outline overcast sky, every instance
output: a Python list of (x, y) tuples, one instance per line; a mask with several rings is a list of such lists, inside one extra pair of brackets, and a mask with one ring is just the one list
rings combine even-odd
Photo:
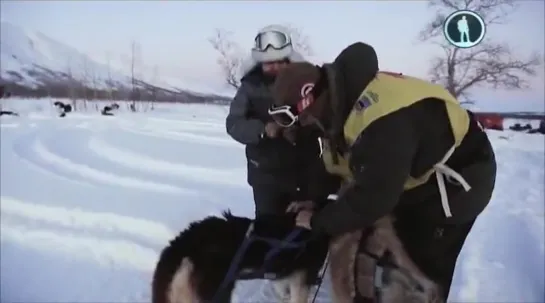
[[(358, 40), (369, 43), (376, 48), (382, 69), (401, 72), (418, 76), (426, 76), (431, 56), (441, 53), (434, 45), (417, 43), (416, 34), (433, 15), (425, 1), (318, 1), (314, 2), (280, 1), (162, 1), (1, 1), (1, 19), (29, 30), (38, 30), (51, 37), (74, 47), (98, 60), (104, 61), (108, 51), (117, 59), (130, 54), (131, 40), (139, 41), (142, 53), (142, 62), (149, 66), (158, 65), (161, 75), (208, 83), (214, 87), (223, 87), (221, 72), (216, 64), (217, 56), (206, 39), (218, 28), (233, 31), (237, 42), (246, 50), (250, 48), (257, 29), (271, 23), (291, 23), (301, 28), (310, 38), (315, 54), (314, 59), (320, 61), (331, 61), (345, 46)], [(510, 24), (489, 29), (484, 39), (509, 40), (516, 52), (525, 55), (535, 51), (544, 52), (544, 17), (545, 1), (520, 1), (520, 9), (510, 17)], [(541, 68), (540, 76), (532, 82), (532, 91), (509, 93), (491, 90), (476, 90), (475, 95), (483, 100), (527, 102), (543, 107), (544, 93), (544, 76)]]

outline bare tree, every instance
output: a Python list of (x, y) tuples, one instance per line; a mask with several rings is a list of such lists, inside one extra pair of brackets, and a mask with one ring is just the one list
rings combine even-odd
[(97, 100), (98, 98), (98, 78), (97, 73), (93, 68), (90, 73), (91, 74), (92, 90), (92, 100)]
[(131, 111), (136, 111), (136, 101), (140, 99), (139, 96), (139, 91), (137, 86), (136, 69), (136, 64), (137, 66), (140, 51), (140, 47), (138, 43), (137, 42), (133, 40), (131, 44), (131, 94), (130, 98), (132, 102), (130, 106)]
[(152, 91), (151, 110), (154, 110), (154, 105), (157, 100), (157, 88), (159, 77), (159, 69), (157, 65), (154, 65), (153, 69), (152, 82), (151, 80), (152, 87)]
[(81, 88), (83, 95), (83, 106), (86, 111), (87, 107), (87, 101), (90, 101), (92, 98), (92, 92), (94, 84), (93, 81), (93, 72), (91, 69), (90, 65), (89, 60), (87, 57), (83, 57), (82, 66), (82, 76), (81, 81), (82, 83)]
[(71, 67), (72, 62), (70, 57), (68, 57), (67, 60), (66, 74), (68, 79), (67, 87), (68, 91), (67, 94), (72, 103), (72, 107), (75, 112), (77, 109), (77, 105), (76, 86), (75, 88), (76, 82), (73, 76), (72, 69), (72, 65)]
[(515, 55), (507, 43), (499, 43), (491, 41), (484, 42), (470, 49), (462, 49), (454, 47), (444, 40), (438, 41), (443, 38), (442, 27), (449, 13), (459, 10), (469, 10), (474, 11), (482, 17), (487, 28), (500, 24), (508, 23), (507, 17), (518, 7), (514, 0), (430, 0), (429, 6), (435, 10), (435, 16), (419, 34), (420, 41), (428, 41), (437, 45), (442, 49), (443, 54), (433, 59), (429, 73), (433, 82), (442, 84), (455, 96), (467, 103), (472, 103), (469, 92), (474, 87), (487, 87), (509, 89), (523, 89), (528, 87), (528, 78), (536, 75), (536, 69), (542, 64), (539, 54), (535, 53), (526, 58)]
[[(213, 34), (208, 40), (219, 55), (217, 61), (222, 70), (227, 84), (236, 89), (240, 88), (241, 66), (243, 62), (243, 53), (239, 44), (234, 41), (232, 32), (221, 29), (216, 29)], [(303, 55), (312, 55), (313, 53), (309, 37), (299, 28), (291, 24), (283, 25), (287, 28), (290, 35), (295, 49)]]
[(240, 85), (239, 74), (242, 62), (242, 55), (239, 46), (232, 39), (232, 32), (219, 29), (216, 29), (214, 35), (208, 39), (212, 46), (219, 54), (217, 61), (221, 68), (225, 78), (226, 83), (237, 90)]
[(106, 82), (108, 90), (108, 97), (109, 101), (112, 101), (113, 99), (113, 95), (112, 91), (114, 86), (114, 84), (112, 80), (111, 69), (110, 54), (108, 51), (106, 54), (107, 74), (107, 78)]

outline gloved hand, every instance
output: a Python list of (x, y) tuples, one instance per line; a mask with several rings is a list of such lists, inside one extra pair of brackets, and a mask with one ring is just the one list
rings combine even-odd
[(280, 126), (275, 122), (268, 122), (265, 126), (263, 137), (274, 138), (278, 137), (279, 133), (280, 135), (281, 129), (282, 127)]
[(286, 212), (299, 212), (303, 210), (313, 210), (317, 207), (316, 203), (310, 200), (305, 200), (307, 201), (297, 201), (291, 202), (288, 206), (286, 210)]

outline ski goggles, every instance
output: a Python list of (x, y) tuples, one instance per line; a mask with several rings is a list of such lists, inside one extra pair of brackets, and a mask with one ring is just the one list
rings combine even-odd
[(296, 106), (286, 105), (278, 106), (272, 105), (268, 112), (273, 119), (279, 126), (287, 128), (292, 126), (297, 123), (299, 118), (299, 114), (311, 104), (313, 100), (313, 96), (310, 94), (308, 94), (299, 101)]
[(277, 31), (269, 31), (267, 32), (259, 33), (255, 38), (254, 50), (265, 52), (270, 46), (274, 49), (279, 50), (291, 44), (291, 38), (287, 34)]

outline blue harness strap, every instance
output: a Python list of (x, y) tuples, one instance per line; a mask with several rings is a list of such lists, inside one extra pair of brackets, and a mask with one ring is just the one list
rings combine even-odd
[(260, 271), (261, 274), (264, 274), (266, 272), (269, 261), (280, 252), (285, 249), (290, 249), (299, 248), (305, 245), (305, 242), (301, 243), (293, 243), (292, 241), (296, 239), (302, 232), (302, 228), (296, 228), (285, 238), (281, 241), (274, 239), (261, 239), (267, 242), (274, 247), (266, 254), (264, 259), (264, 263)]
[(252, 222), (248, 228), (243, 241), (232, 260), (228, 270), (217, 291), (212, 302), (218, 302), (218, 298), (223, 292), (229, 283), (236, 279), (238, 269), (243, 257), (251, 243), (255, 241), (262, 241), (267, 243), (274, 247), (265, 255), (264, 263), (261, 269), (261, 273), (265, 273), (267, 269), (267, 263), (276, 255), (281, 251), (285, 249), (290, 249), (303, 247), (307, 241), (305, 241), (298, 243), (291, 242), (299, 236), (303, 229), (301, 228), (296, 228), (282, 240), (263, 237), (253, 236), (252, 233), (254, 229), (254, 223)]

